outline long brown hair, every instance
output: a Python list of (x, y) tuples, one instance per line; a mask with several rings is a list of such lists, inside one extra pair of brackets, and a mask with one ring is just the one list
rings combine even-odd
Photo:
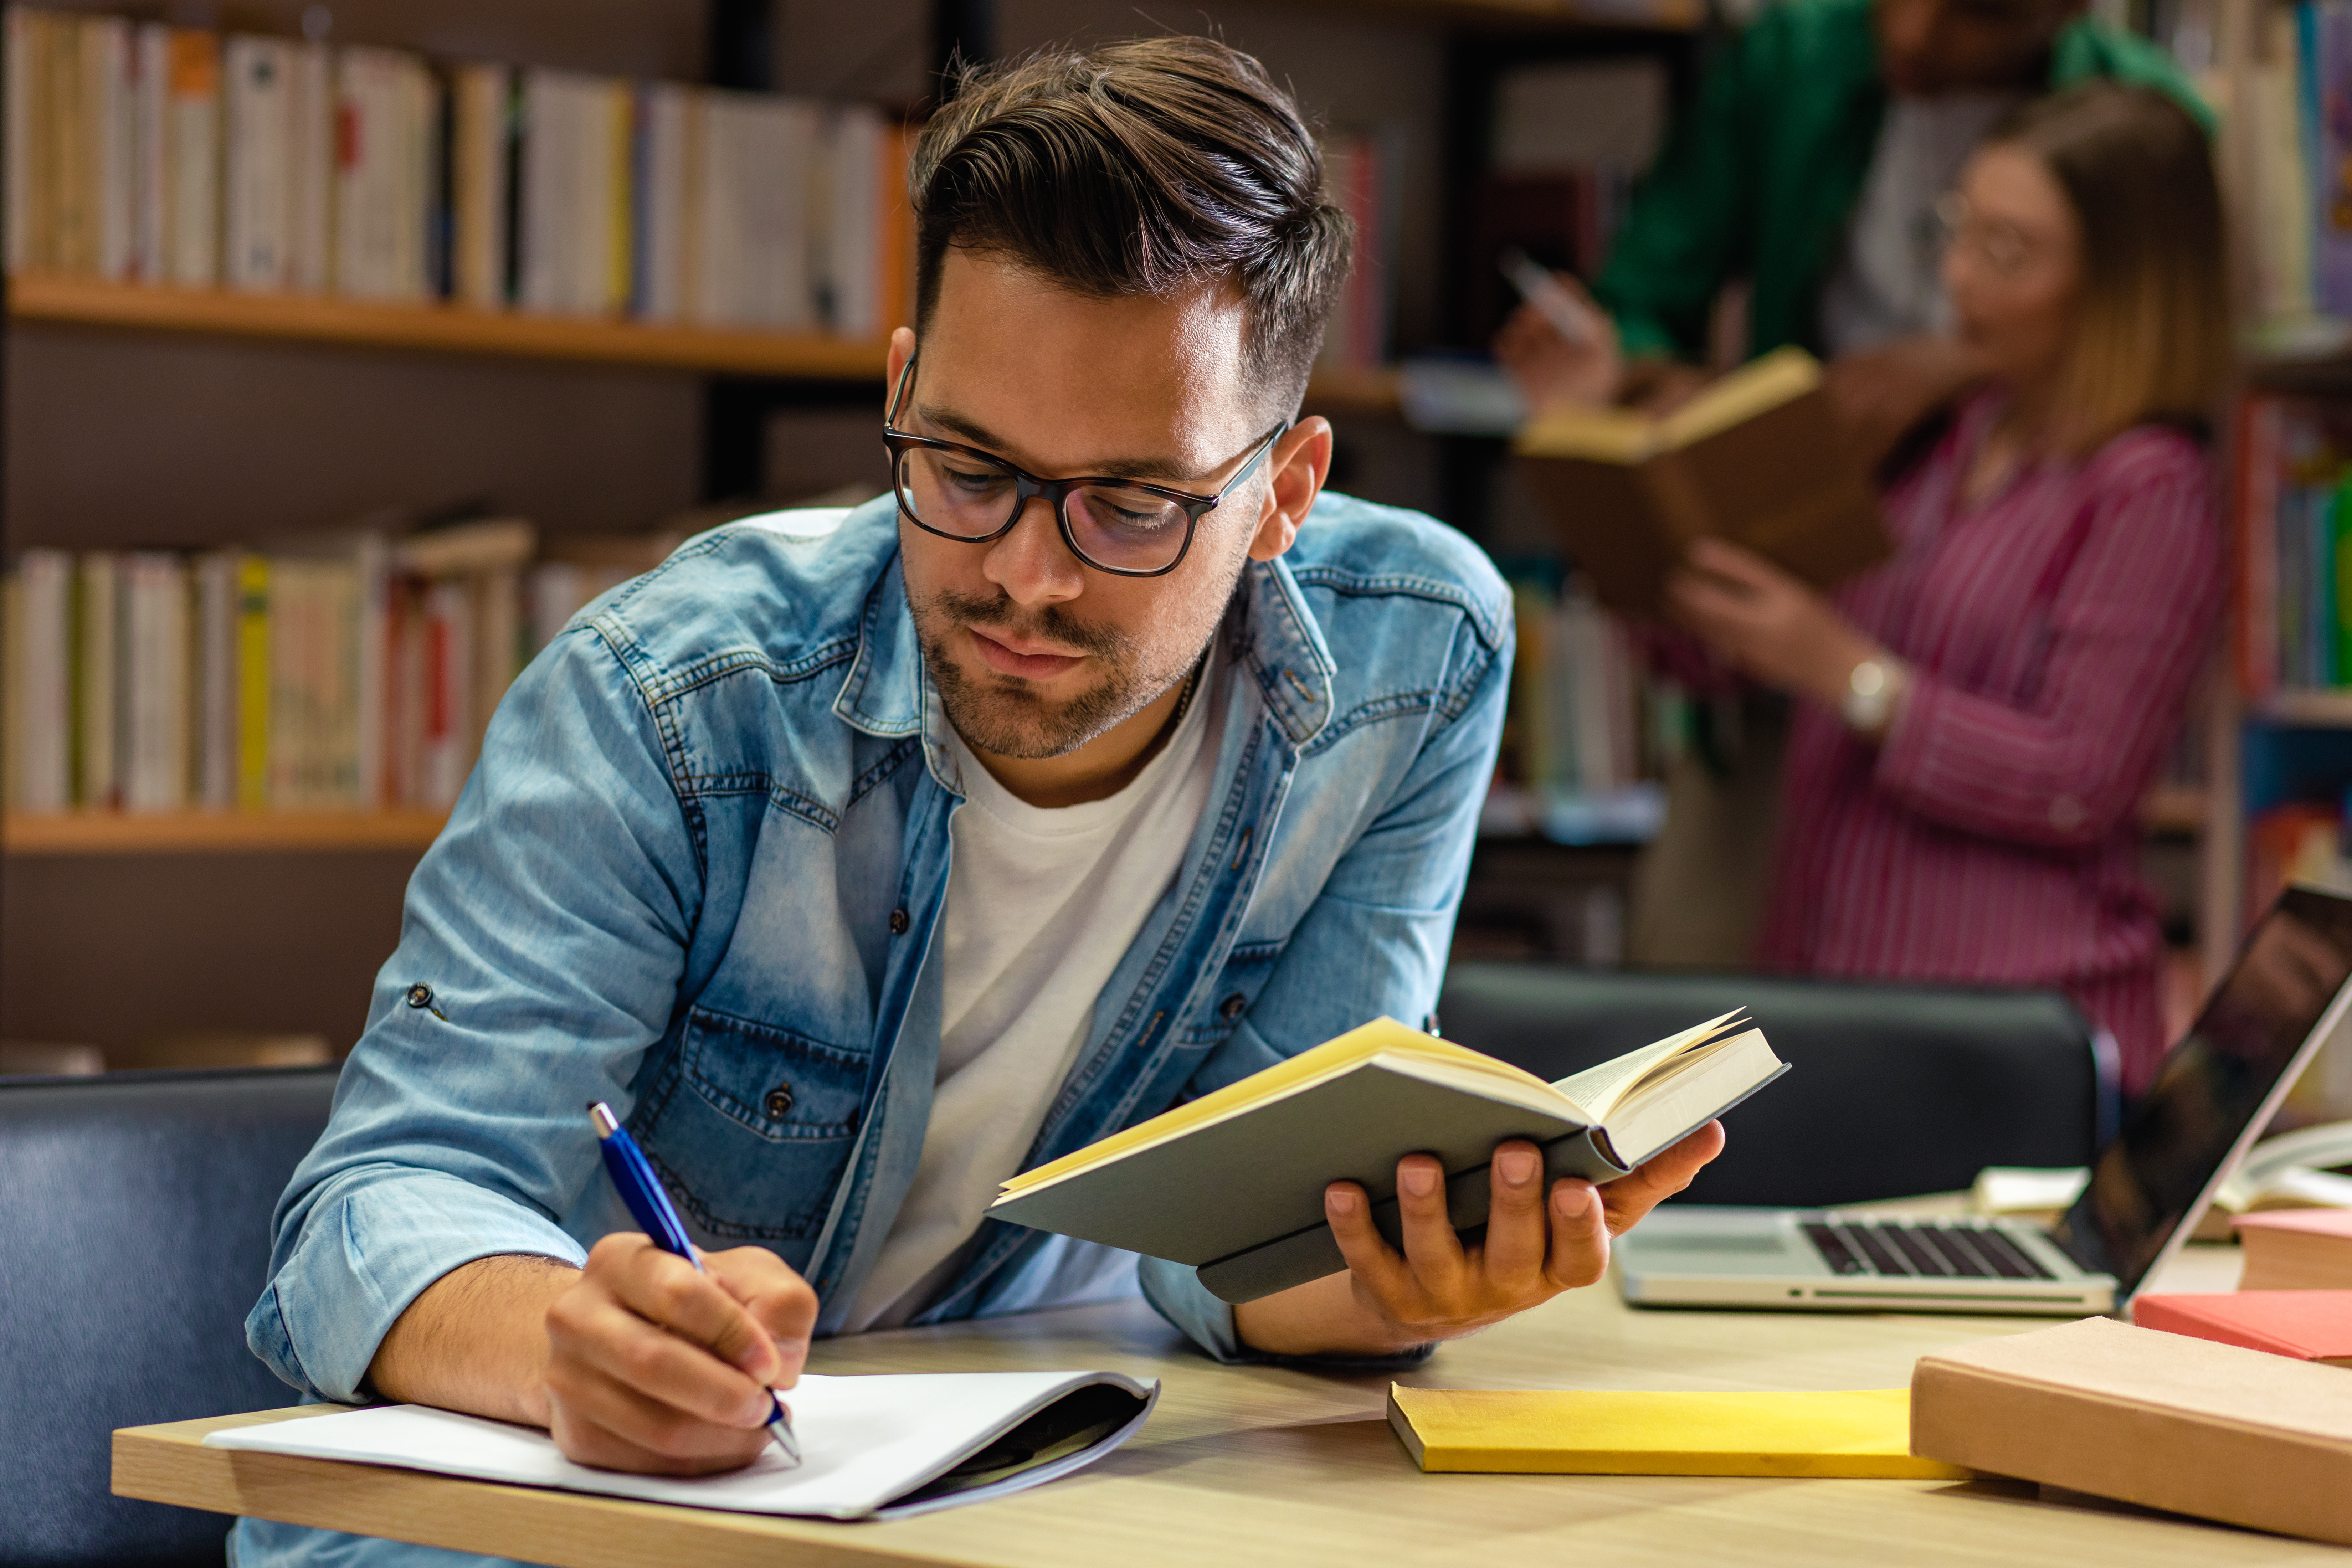
[(2013, 146), (2036, 157), (2062, 188), (2079, 223), (2083, 244), (2083, 277), (2060, 374), (2061, 406), (2075, 423), (2078, 450), (2086, 452), (2131, 426), (2163, 420), (2205, 426), (2229, 368), (2231, 331), (2221, 202), (2206, 132), (2179, 104), (2157, 90), (2103, 82), (2085, 85), (2027, 105), (1994, 130), (1987, 143)]

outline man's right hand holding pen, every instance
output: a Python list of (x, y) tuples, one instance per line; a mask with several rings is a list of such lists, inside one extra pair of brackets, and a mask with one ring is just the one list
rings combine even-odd
[(368, 1381), (386, 1399), (432, 1405), (549, 1428), (564, 1455), (583, 1465), (643, 1473), (689, 1475), (738, 1469), (769, 1446), (770, 1389), (790, 1390), (802, 1372), (818, 1307), (814, 1289), (774, 1254), (756, 1246), (703, 1254), (704, 1273), (634, 1231), (605, 1236), (592, 1250), (584, 1271), (550, 1258), (504, 1256), (478, 1259), (444, 1275), (404, 1311), (378, 1350)]

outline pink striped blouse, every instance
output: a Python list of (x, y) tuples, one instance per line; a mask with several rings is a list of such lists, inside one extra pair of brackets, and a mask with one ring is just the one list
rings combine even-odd
[(2222, 603), (2222, 553), (2209, 466), (2200, 447), (2179, 433), (2147, 426), (2121, 434), (2083, 462), (2046, 461), (2026, 468), (1984, 502), (1965, 507), (1957, 491), (2000, 408), (1990, 393), (1966, 403), (1943, 439), (1885, 498), (1895, 557), (1835, 593), (1838, 609), (1912, 667), (1915, 681), (1881, 745), (1859, 740), (1826, 708), (1798, 703), (1785, 762), (1775, 873), (1757, 954), (1765, 966), (1811, 973), (2060, 986), (2119, 1045), (2128, 1090), (2146, 1085), (2164, 1047), (2158, 907), (2137, 873), (2137, 805), (2177, 731)]

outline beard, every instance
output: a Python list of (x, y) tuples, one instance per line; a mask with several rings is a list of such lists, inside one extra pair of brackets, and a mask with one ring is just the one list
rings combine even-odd
[[(948, 718), (967, 744), (982, 752), (1025, 760), (1044, 760), (1068, 754), (1146, 708), (1189, 673), (1202, 650), (1194, 647), (1160, 669), (1136, 638), (1120, 629), (1076, 621), (1054, 605), (1024, 614), (1004, 595), (984, 597), (943, 589), (909, 603), (919, 644)], [(947, 651), (952, 632), (966, 626), (1046, 642), (1092, 657), (1103, 673), (1091, 686), (1068, 700), (1047, 700), (1029, 680), (984, 671), (971, 675)]]

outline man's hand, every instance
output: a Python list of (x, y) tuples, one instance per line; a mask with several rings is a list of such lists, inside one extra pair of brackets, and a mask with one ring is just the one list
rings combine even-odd
[(1402, 1254), (1383, 1239), (1371, 1221), (1367, 1194), (1355, 1182), (1334, 1182), (1326, 1191), (1326, 1215), (1349, 1270), (1236, 1308), (1236, 1326), (1243, 1341), (1256, 1350), (1281, 1354), (1385, 1354), (1474, 1331), (1601, 1278), (1608, 1265), (1610, 1238), (1628, 1229), (1659, 1202), (1682, 1189), (1725, 1144), (1721, 1125), (1713, 1121), (1625, 1176), (1600, 1187), (1580, 1179), (1561, 1179), (1543, 1192), (1540, 1152), (1530, 1142), (1517, 1140), (1498, 1146), (1490, 1165), (1490, 1210), (1484, 1238), (1465, 1248), (1445, 1215), (1444, 1172), (1433, 1156), (1408, 1155), (1398, 1165), (1398, 1199), (1404, 1245)]
[(1893, 341), (1875, 349), (1839, 358), (1825, 368), (1824, 387), (1832, 413), (1844, 432), (1850, 447), (1868, 469), (1874, 469), (1901, 439), (1927, 416), (1949, 402), (1981, 374), (1974, 355), (1957, 338), (1937, 334), (1919, 334)]
[(545, 1310), (545, 1329), (552, 1352), (545, 1374), (549, 1426), (562, 1452), (578, 1463), (640, 1473), (690, 1475), (735, 1468), (751, 1461), (769, 1440), (770, 1389), (790, 1389), (802, 1371), (818, 1305), (813, 1289), (795, 1272), (765, 1248), (748, 1247), (702, 1256), (706, 1273), (635, 1233), (615, 1233), (597, 1242), (583, 1273)]

